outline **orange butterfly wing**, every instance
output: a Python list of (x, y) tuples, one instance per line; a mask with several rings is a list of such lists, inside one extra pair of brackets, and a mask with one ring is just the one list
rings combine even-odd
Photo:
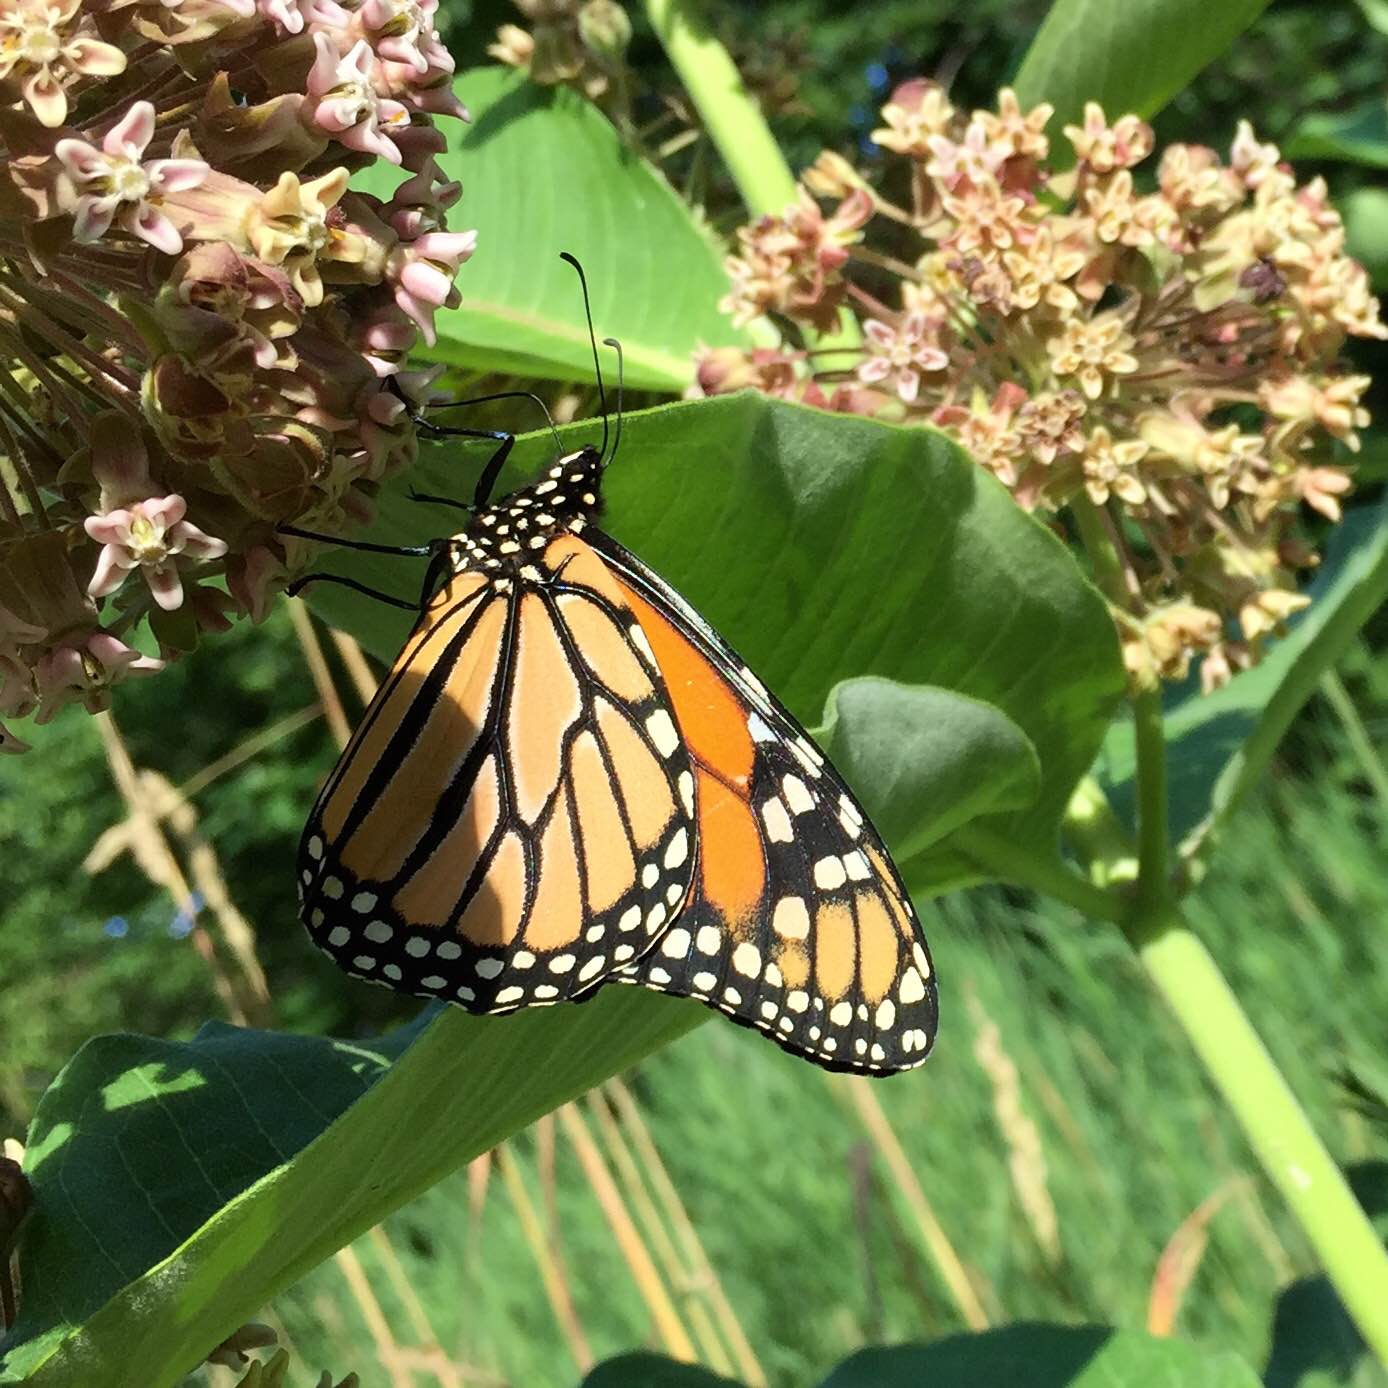
[(698, 823), (698, 876), (684, 911), (652, 951), (621, 969), (618, 977), (669, 993), (694, 997), (769, 1035), (786, 1049), (831, 1069), (880, 1074), (914, 1067), (924, 1060), (936, 1034), (937, 996), (931, 961), (908, 895), (879, 837), (855, 798), (786, 709), (761, 685), (722, 638), (667, 584), (605, 533), (592, 532), (591, 541), (612, 569), (628, 605), (640, 621), (665, 680), (694, 772)]
[(530, 577), (496, 578), (470, 569), (457, 573), (434, 599), (364, 717), (310, 817), (301, 846), (302, 914), (314, 941), (350, 973), (403, 991), (442, 998), (482, 1013), (579, 997), (649, 947), (683, 906), (694, 871), (693, 779), (660, 674), (608, 568), (579, 536), (563, 531), (547, 540)]

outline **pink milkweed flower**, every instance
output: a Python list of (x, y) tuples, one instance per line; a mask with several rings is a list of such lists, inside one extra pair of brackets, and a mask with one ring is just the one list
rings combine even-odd
[(199, 159), (156, 159), (145, 162), (142, 157), (155, 131), (155, 109), (149, 101), (139, 101), (104, 135), (100, 149), (83, 140), (69, 137), (57, 141), (53, 152), (79, 193), (74, 216), (74, 240), (89, 243), (99, 241), (113, 224), (165, 254), (176, 255), (184, 248), (181, 232), (160, 208), (165, 195), (195, 189), (207, 179), (210, 165)]
[(453, 281), (459, 265), (471, 257), (476, 247), (477, 231), (471, 230), (462, 233), (429, 232), (410, 243), (403, 243), (392, 252), (387, 268), (387, 279), (392, 283), (396, 305), (417, 325), (427, 344), (434, 345), (436, 338), (432, 315), (441, 307), (456, 307), (462, 298)]
[(198, 559), (217, 559), (227, 554), (227, 543), (209, 536), (184, 518), (187, 504), (181, 496), (172, 495), (161, 498), (152, 498), (84, 520), (86, 533), (103, 546), (87, 590), (90, 597), (103, 598), (118, 589), (129, 571), (139, 566), (157, 604), (166, 611), (176, 610), (183, 601), (183, 588), (174, 557), (181, 554)]
[(43, 126), (52, 129), (63, 125), (69, 110), (67, 89), (77, 78), (118, 75), (126, 69), (127, 58), (120, 48), (100, 39), (93, 19), (79, 0), (5, 0), (0, 6), (0, 81), (17, 85), (23, 99)]
[(399, 165), (403, 154), (387, 132), (406, 129), (411, 121), (406, 106), (377, 92), (374, 86), (377, 58), (366, 40), (359, 40), (344, 57), (339, 54), (333, 38), (321, 29), (313, 35), (317, 56), (306, 82), (311, 105), (313, 123), (349, 149), (378, 156)]
[(47, 652), (36, 665), (34, 674), (40, 705), (34, 720), (40, 724), (48, 723), (63, 706), (74, 701), (80, 702), (89, 712), (99, 712), (109, 706), (109, 688), (126, 677), (156, 673), (164, 668), (165, 662), (155, 657), (144, 656), (108, 632), (99, 629)]

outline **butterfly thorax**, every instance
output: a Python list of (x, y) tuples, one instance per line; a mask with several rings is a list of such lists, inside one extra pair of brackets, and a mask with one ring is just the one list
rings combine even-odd
[(499, 576), (538, 577), (532, 571), (552, 539), (563, 533), (578, 533), (600, 510), (601, 455), (595, 447), (588, 445), (559, 459), (540, 481), (517, 490), (476, 513), (466, 529), (452, 539), (456, 573), (481, 571)]

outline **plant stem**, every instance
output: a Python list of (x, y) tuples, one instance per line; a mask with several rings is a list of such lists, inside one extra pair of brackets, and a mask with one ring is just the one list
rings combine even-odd
[(1099, 783), (1091, 776), (1085, 776), (1077, 786), (1066, 808), (1062, 824), (1065, 840), (1081, 861), (1095, 885), (1102, 887), (1135, 880), (1137, 873), (1137, 860), (1135, 847), (1126, 829), (1118, 818)]
[(1123, 574), (1122, 562), (1097, 507), (1085, 494), (1081, 493), (1071, 503), (1071, 512), (1078, 528), (1083, 545), (1090, 558), (1096, 584), (1112, 604), (1126, 612), (1129, 606), (1129, 596)]
[(1173, 905), (1166, 903), (1138, 917), (1129, 932), (1140, 959), (1168, 1003), (1249, 1140), (1260, 1163), (1307, 1234), (1343, 1304), (1378, 1361), (1388, 1366), (1388, 1254), (1248, 1019), (1216, 963)]
[[(780, 214), (800, 196), (797, 182), (757, 102), (748, 91), (729, 53), (709, 28), (697, 0), (646, 0), (647, 16), (699, 114), (749, 212), (754, 216)], [(808, 335), (811, 346), (844, 353), (843, 368), (857, 364), (853, 354), (863, 341), (856, 321), (848, 308), (842, 308), (836, 326), (827, 333)], [(820, 363), (821, 369), (830, 369), (832, 364)]]
[(950, 842), (993, 877), (1032, 889), (1066, 903), (1090, 918), (1115, 922), (1123, 921), (1128, 912), (1128, 901), (1117, 893), (1105, 890), (1071, 869), (1058, 857), (1049, 857), (973, 821), (955, 830)]
[(1168, 773), (1160, 690), (1149, 690), (1134, 696), (1133, 703), (1138, 809), (1138, 899), (1143, 906), (1149, 908), (1167, 898), (1169, 867)]
[(1373, 744), (1345, 684), (1333, 667), (1323, 674), (1320, 681), (1320, 690), (1340, 720), (1348, 737), (1351, 749), (1358, 762), (1362, 773), (1383, 806), (1388, 807), (1388, 773)]
[(645, 0), (648, 17), (669, 58), (701, 116), (749, 211), (754, 215), (778, 214), (797, 199), (797, 183), (755, 99), (747, 90), (727, 50), (711, 32), (695, 0)]

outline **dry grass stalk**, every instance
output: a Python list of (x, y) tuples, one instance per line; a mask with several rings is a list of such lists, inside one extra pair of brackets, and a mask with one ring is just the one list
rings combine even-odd
[(177, 787), (180, 796), (190, 800), (217, 780), (251, 760), (285, 737), (314, 721), (322, 715), (322, 705), (315, 702), (281, 719), (241, 741), (228, 752), (207, 765)]
[(680, 1299), (680, 1306), (689, 1323), (702, 1360), (720, 1374), (730, 1376), (735, 1372), (732, 1360), (717, 1331), (709, 1308), (703, 1301), (704, 1290), (696, 1273), (681, 1256), (644, 1180), (635, 1160), (601, 1091), (595, 1090), (588, 1097), (588, 1105), (604, 1147), (616, 1170), (617, 1176), (669, 1283)]
[(324, 711), (331, 733), (339, 748), (345, 747), (351, 735), (351, 726), (335, 686), (327, 660), (307, 607), (301, 599), (291, 598), (285, 603)]
[(233, 978), (222, 965), (209, 932), (198, 922), (196, 901), (182, 869), (161, 827), (159, 814), (151, 803), (151, 786), (139, 776), (110, 712), (94, 714), (114, 781), (127, 808), (127, 819), (102, 835), (84, 860), (83, 868), (92, 875), (101, 871), (123, 851), (128, 851), (149, 881), (168, 892), (177, 909), (193, 923), (188, 936), (209, 970), (215, 990), (232, 1022), (246, 1026), (249, 1017)]
[(834, 1092), (854, 1108), (870, 1138), (885, 1162), (896, 1186), (916, 1222), (925, 1249), (961, 1316), (971, 1330), (988, 1329), (990, 1320), (958, 1254), (936, 1215), (886, 1114), (869, 1080), (837, 1075), (825, 1076)]
[(698, 1360), (696, 1349), (678, 1314), (666, 1286), (576, 1105), (569, 1103), (559, 1109), (559, 1119), (578, 1157), (590, 1185), (651, 1316), (664, 1347), (672, 1357), (691, 1363)]
[(393, 1291), (403, 1306), (418, 1344), (410, 1347), (399, 1347), (401, 1362), (405, 1362), (407, 1351), (412, 1362), (416, 1360), (437, 1379), (441, 1388), (465, 1388), (464, 1374), (443, 1349), (438, 1337), (383, 1225), (376, 1225), (369, 1230), (368, 1237), (381, 1261)]
[(573, 1303), (563, 1272), (555, 1260), (542, 1222), (529, 1195), (523, 1173), (510, 1146), (503, 1145), (495, 1149), (495, 1161), (539, 1271), (546, 1294), (557, 1323), (580, 1372), (587, 1374), (595, 1360)]
[(399, 1362), (400, 1348), (397, 1344), (389, 1323), (372, 1289), (355, 1250), (349, 1245), (337, 1251), (334, 1258), (347, 1283), (375, 1345), (379, 1362), (389, 1377), (393, 1388), (416, 1388), (414, 1374)]
[(358, 642), (346, 632), (333, 628), (330, 632), (331, 638), (343, 662), (344, 667), (364, 705), (368, 704), (376, 691), (378, 682)]
[(737, 1373), (749, 1388), (767, 1388), (767, 1378), (718, 1277), (645, 1123), (633, 1095), (621, 1079), (614, 1077), (603, 1088), (613, 1105), (684, 1253), (688, 1267), (694, 1269), (712, 1307), (722, 1334), (736, 1361)]
[(992, 1084), (995, 1116), (1007, 1146), (1009, 1173), (1023, 1213), (1041, 1251), (1049, 1263), (1056, 1264), (1061, 1256), (1058, 1217), (1049, 1193), (1047, 1167), (1039, 1130), (1024, 1108), (1017, 1067), (1004, 1048), (1000, 1030), (984, 1010), (972, 988), (966, 991), (966, 1004), (976, 1030), (974, 1056)]

